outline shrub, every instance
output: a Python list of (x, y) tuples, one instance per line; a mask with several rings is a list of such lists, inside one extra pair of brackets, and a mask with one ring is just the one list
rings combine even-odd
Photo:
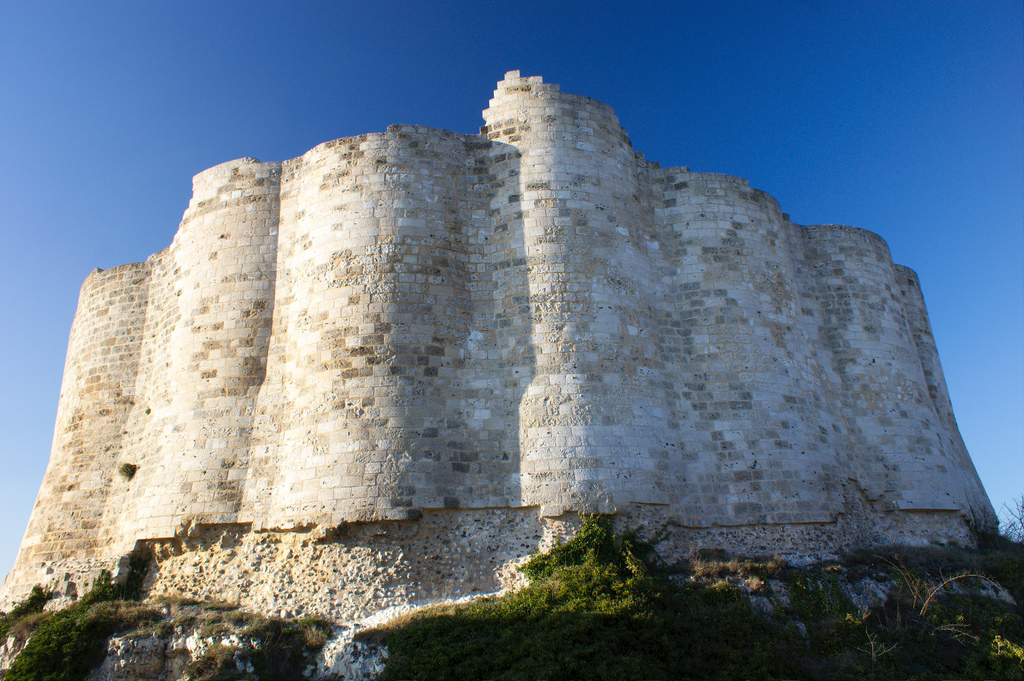
[(24, 618), (38, 613), (42, 613), (45, 605), (52, 596), (51, 592), (43, 590), (41, 586), (37, 585), (32, 588), (30, 595), (12, 609), (10, 613), (0, 613), (0, 642), (4, 641), (17, 623)]
[(1009, 504), (1004, 503), (1002, 508), (1006, 516), (1006, 521), (1000, 528), (1000, 534), (1012, 542), (1019, 544), (1024, 544), (1024, 495), (1014, 500)]
[(183, 677), (195, 681), (231, 681), (238, 678), (238, 665), (235, 663), (241, 649), (235, 647), (216, 644), (209, 647), (204, 654), (187, 665)]
[(122, 463), (118, 470), (120, 475), (124, 480), (128, 481), (132, 480), (138, 469), (138, 465), (131, 463)]
[[(659, 566), (655, 546), (660, 536), (644, 541), (634, 529), (616, 537), (607, 518), (589, 518), (573, 539), (531, 559), (522, 569), (532, 580), (526, 588), (500, 598), (482, 600), (467, 606), (433, 608), (385, 630), (389, 651), (387, 679), (661, 679), (694, 678), (724, 679), (795, 675), (795, 669), (786, 657), (775, 650), (794, 641), (754, 615), (746, 598), (735, 587), (725, 584), (708, 589), (677, 588)], [(379, 636), (379, 632), (366, 632), (363, 639)]]
[(123, 585), (114, 584), (109, 571), (102, 571), (89, 592), (75, 604), (59, 611), (40, 623), (38, 629), (8, 669), (4, 681), (27, 681), (37, 679), (52, 681), (73, 681), (85, 678), (89, 671), (104, 658), (107, 639), (117, 630), (146, 618), (136, 609), (127, 610), (116, 605), (119, 601), (139, 598), (147, 561), (138, 556), (132, 556), (127, 579)]
[(53, 681), (75, 681), (84, 678), (93, 667), (101, 661), (105, 653), (105, 642), (117, 627), (107, 610), (92, 614), (87, 604), (81, 602), (56, 613), (41, 624), (38, 630), (8, 669), (5, 679), (11, 681), (46, 679)]

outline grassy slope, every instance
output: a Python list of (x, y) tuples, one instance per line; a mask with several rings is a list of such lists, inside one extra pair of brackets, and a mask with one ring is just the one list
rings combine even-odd
[[(571, 542), (535, 558), (524, 568), (533, 583), (519, 592), (465, 606), (433, 608), (365, 636), (387, 639), (390, 652), (387, 679), (864, 679), (1024, 678), (1024, 646), (1020, 608), (977, 593), (991, 586), (981, 575), (1009, 582), (1020, 604), (1023, 546), (1006, 542), (978, 551), (948, 549), (862, 552), (839, 564), (796, 569), (774, 561), (696, 560), (672, 570), (657, 565), (652, 543), (641, 541), (634, 532), (616, 538), (606, 520), (592, 519)], [(874, 607), (857, 609), (843, 591), (866, 577), (888, 587), (888, 598)], [(754, 609), (751, 596), (766, 607)]]

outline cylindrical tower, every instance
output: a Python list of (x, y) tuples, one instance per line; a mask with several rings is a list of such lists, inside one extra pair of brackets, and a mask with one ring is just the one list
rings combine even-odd
[(104, 524), (104, 517), (112, 503), (125, 496), (127, 480), (118, 473), (120, 466), (133, 460), (123, 445), (124, 426), (137, 399), (136, 379), (149, 284), (149, 263), (135, 263), (104, 271), (95, 269), (83, 284), (69, 342), (50, 460), (15, 566), (4, 587), (8, 597), (16, 597), (37, 584), (48, 584), (53, 578), (40, 570), (42, 563), (69, 558), (100, 559), (121, 548), (126, 540), (118, 529)]
[(662, 341), (679, 400), (673, 419), (680, 423), (675, 437), (683, 459), (678, 471), (681, 494), (678, 503), (684, 524), (695, 526), (831, 521), (842, 508), (841, 475), (832, 417), (814, 347), (805, 329), (787, 224), (775, 200), (736, 177), (670, 168), (661, 172), (663, 198), (661, 249), (664, 253), (666, 283)]
[(155, 260), (153, 300), (147, 325), (146, 402), (137, 417), (147, 457), (138, 470), (135, 529), (138, 538), (174, 536), (184, 525), (240, 522), (244, 483), (249, 472), (249, 449), (255, 401), (265, 375), (275, 292), (276, 245), (279, 214), (280, 163), (261, 163), (254, 159), (242, 159), (217, 166), (195, 176), (193, 196), (172, 246)]
[(273, 354), (269, 380), (289, 414), (282, 427), (267, 436), (278, 452), (275, 482), (262, 523), (281, 527), (300, 522), (336, 523), (345, 520), (402, 519), (415, 516), (422, 507), (456, 506), (474, 499), (473, 489), (488, 484), (466, 446), (465, 389), (459, 377), (471, 306), (467, 287), (465, 229), (471, 213), (463, 195), (468, 150), (466, 136), (421, 127), (392, 126), (387, 133), (337, 140), (320, 146), (285, 166), (279, 272), (282, 294), (276, 323), (279, 349)]
[(887, 244), (877, 235), (867, 231), (840, 225), (819, 225), (806, 227), (808, 261), (814, 270), (823, 317), (824, 340), (830, 345), (834, 372), (839, 378), (838, 388), (850, 430), (849, 461), (861, 488), (876, 511), (911, 510), (955, 510), (959, 507), (952, 491), (960, 484), (949, 476), (952, 461), (946, 460), (940, 440), (946, 426), (934, 409), (916, 346), (912, 338)]
[(959, 432), (931, 328), (919, 279), (914, 271), (902, 265), (894, 265), (893, 270), (909, 328), (920, 361), (928, 391), (935, 412), (944, 427), (944, 432), (937, 436), (943, 459), (938, 465), (950, 465), (960, 484), (954, 486), (961, 509), (975, 521), (988, 524), (995, 520), (995, 514)]
[(611, 108), (588, 98), (560, 93), (557, 86), (511, 72), (499, 84), (484, 116), (486, 137), (518, 149), (518, 188), (497, 193), (492, 204), (496, 220), (522, 231), (513, 261), (520, 261), (528, 292), (510, 319), (515, 335), (501, 345), (503, 356), (516, 365), (516, 386), (523, 392), (518, 419), (523, 504), (540, 504), (544, 513), (557, 514), (564, 510), (607, 511), (630, 502), (667, 503), (670, 499), (663, 480), (667, 463), (663, 437), (666, 421), (652, 300), (655, 271), (647, 252), (648, 234), (641, 218), (638, 197), (636, 155)]

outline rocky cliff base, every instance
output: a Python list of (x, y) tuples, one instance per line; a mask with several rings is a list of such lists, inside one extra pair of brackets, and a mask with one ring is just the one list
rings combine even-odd
[(68, 607), (46, 611), (47, 595), (40, 589), (0, 621), (4, 681), (36, 678), (107, 680), (319, 679), (436, 678), (755, 678), (1024, 678), (1024, 640), (1021, 636), (1024, 575), (1024, 546), (993, 537), (978, 550), (953, 547), (890, 547), (864, 550), (825, 560), (750, 559), (707, 550), (667, 564), (654, 549), (658, 539), (630, 531), (614, 534), (609, 521), (585, 521), (573, 538), (535, 556), (518, 570), (524, 586), (504, 593), (472, 594), (422, 608), (407, 605), (380, 611), (371, 617), (349, 621), (253, 614), (233, 603), (152, 594), (142, 599), (156, 565), (130, 563), (119, 585), (104, 574), (89, 593)]
[[(151, 558), (144, 591), (150, 596), (231, 602), (247, 610), (285, 618), (312, 616), (338, 621), (357, 620), (390, 608), (422, 605), (464, 596), (520, 588), (527, 583), (517, 568), (532, 554), (543, 552), (575, 535), (584, 520), (579, 513), (545, 516), (538, 507), (521, 508), (439, 509), (424, 511), (414, 520), (338, 524), (331, 527), (314, 523), (286, 528), (259, 528), (249, 524), (192, 524), (181, 528), (175, 537), (137, 542), (133, 551)], [(767, 555), (798, 559), (833, 557), (858, 546), (896, 544), (922, 547), (935, 542), (967, 544), (971, 541), (967, 526), (957, 515), (945, 512), (877, 513), (853, 494), (849, 510), (827, 522), (811, 523), (711, 526), (670, 513), (664, 506), (636, 504), (621, 509), (614, 517), (616, 528), (667, 526), (671, 531), (657, 549), (667, 564), (679, 564), (699, 548), (712, 548), (742, 555)], [(0, 609), (7, 609), (27, 597), (32, 586), (39, 585), (55, 594), (50, 609), (71, 605), (87, 593), (103, 568), (112, 571), (116, 582), (127, 575), (128, 556), (112, 552), (34, 564), (30, 572), (9, 576), (0, 592)]]

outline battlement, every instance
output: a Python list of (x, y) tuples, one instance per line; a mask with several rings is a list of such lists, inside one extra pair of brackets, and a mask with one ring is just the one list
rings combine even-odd
[[(241, 537), (240, 544), (309, 531), (318, 542), (342, 546), (341, 527), (377, 528), (414, 535), (416, 522), (486, 534), (491, 545), (570, 531), (575, 513), (625, 513), (646, 523), (671, 522), (680, 552), (691, 544), (746, 550), (833, 551), (840, 548), (896, 541), (969, 541), (963, 516), (994, 517), (956, 428), (916, 275), (892, 262), (884, 239), (850, 226), (792, 224), (771, 195), (749, 187), (745, 179), (679, 167), (660, 168), (634, 151), (611, 107), (508, 71), (484, 114), (480, 137), (413, 125), (323, 143), (283, 163), (244, 158), (211, 167), (193, 178), (193, 195), (173, 244), (145, 262), (91, 274), (84, 285), (70, 340), (51, 459), (14, 572), (5, 581), (4, 598), (14, 598), (55, 570), (80, 576), (140, 545), (169, 568), (187, 551), (213, 551), (205, 535)], [(482, 581), (507, 568), (478, 562)], [(369, 528), (343, 536), (379, 543)]]
[(500, 99), (507, 95), (524, 92), (551, 92), (556, 93), (560, 91), (559, 84), (544, 84), (542, 76), (520, 77), (520, 71), (516, 70), (507, 72), (502, 80), (498, 82), (490, 105), (493, 106), (495, 101)]

